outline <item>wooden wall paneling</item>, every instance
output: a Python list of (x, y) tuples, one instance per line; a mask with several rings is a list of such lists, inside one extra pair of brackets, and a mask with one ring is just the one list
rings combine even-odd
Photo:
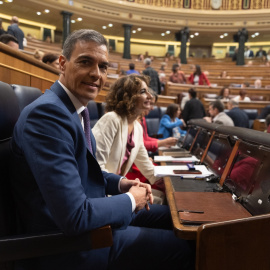
[(30, 86), (35, 87), (39, 89), (44, 93), (46, 89), (50, 89), (50, 88), (55, 81), (51, 80), (48, 80), (41, 78), (33, 76), (31, 76), (31, 81)]
[(10, 84), (18, 84), (26, 86), (30, 86), (30, 75), (19, 72), (20, 71), (13, 70), (3, 66), (0, 66), (0, 81)]

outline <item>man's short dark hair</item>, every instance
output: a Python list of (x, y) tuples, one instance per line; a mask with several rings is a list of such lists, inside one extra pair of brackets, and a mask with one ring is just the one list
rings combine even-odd
[(88, 29), (83, 29), (72, 32), (69, 36), (68, 36), (64, 43), (63, 48), (63, 55), (67, 58), (65, 59), (70, 60), (71, 55), (74, 49), (75, 45), (78, 41), (82, 41), (91, 42), (91, 41), (95, 42), (99, 45), (106, 45), (104, 46), (108, 47), (108, 45), (107, 41), (104, 36), (100, 33), (94, 30)]
[(173, 72), (176, 72), (178, 67), (179, 67), (179, 64), (173, 64), (172, 69)]
[(3, 44), (8, 44), (11, 40), (11, 42), (15, 42), (15, 43), (19, 44), (18, 39), (12, 35), (8, 34), (2, 34), (4, 35), (0, 35), (0, 42), (5, 43)]
[(208, 105), (212, 106), (213, 110), (214, 109), (216, 108), (219, 112), (223, 112), (224, 110), (224, 104), (219, 100), (217, 100), (212, 102)]
[(44, 55), (42, 59), (42, 62), (46, 63), (50, 62), (48, 63), (52, 63), (59, 58), (59, 56), (55, 54), (51, 53), (48, 53)]
[(196, 90), (194, 88), (190, 88), (188, 91), (188, 92), (192, 98), (196, 98), (197, 94)]
[(136, 69), (135, 68), (135, 64), (134, 63), (130, 63), (129, 65), (129, 69), (132, 70)]

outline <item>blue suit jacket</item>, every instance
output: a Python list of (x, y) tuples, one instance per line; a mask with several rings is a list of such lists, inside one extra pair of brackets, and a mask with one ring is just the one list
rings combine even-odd
[[(130, 198), (125, 194), (119, 194), (118, 187), (120, 176), (108, 173), (102, 172), (95, 158), (88, 149), (81, 123), (75, 109), (67, 94), (57, 82), (39, 98), (23, 110), (15, 127), (11, 145), (13, 163), (12, 161), (11, 177), (15, 198), (18, 202), (19, 212), (21, 223), (20, 228), (22, 232), (32, 233), (60, 230), (67, 234), (78, 234), (108, 224), (115, 228), (126, 228), (131, 221), (132, 209)], [(95, 139), (92, 134), (92, 145), (94, 152), (96, 148)], [(109, 197), (105, 194), (118, 195)], [(70, 270), (72, 266), (69, 261)]]
[(19, 49), (24, 49), (23, 43), (24, 35), (23, 31), (19, 28), (18, 24), (14, 24), (16, 23), (9, 25), (8, 28), (7, 33), (12, 35), (18, 39), (19, 45)]

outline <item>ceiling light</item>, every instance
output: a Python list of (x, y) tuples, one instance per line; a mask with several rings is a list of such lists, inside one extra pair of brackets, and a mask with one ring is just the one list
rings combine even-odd
[(11, 3), (12, 2), (14, 1), (12, 0), (7, 0), (7, 2)]
[(106, 26), (102, 26), (103, 30), (104, 29), (108, 28)]
[(227, 35), (228, 37), (228, 33), (227, 33), (222, 34), (226, 37)]
[(40, 15), (41, 15), (41, 12), (38, 12), (35, 14)]
[(110, 23), (110, 24), (107, 25), (110, 27), (112, 27), (114, 25)]
[(0, 4), (3, 4), (3, 1), (0, 1)]
[(256, 36), (254, 35), (250, 36), (253, 38)]
[(197, 32), (193, 35), (198, 36), (200, 34)]
[(224, 36), (222, 35), (220, 35), (220, 38), (224, 38)]
[(165, 36), (165, 33), (161, 33), (161, 36)]
[(194, 38), (194, 35), (190, 35), (190, 38)]
[(170, 34), (170, 33), (169, 29), (167, 32), (166, 30), (166, 34)]
[(260, 34), (257, 32), (253, 35), (258, 36)]
[(79, 21), (81, 21), (84, 20), (80, 17), (76, 19)]
[(132, 33), (136, 33), (136, 30), (133, 30)]
[(73, 1), (71, 0), (69, 0), (69, 5), (72, 6), (73, 6)]
[(75, 20), (71, 20), (71, 23), (75, 23), (76, 21)]
[(138, 27), (137, 31), (141, 31), (143, 29), (139, 28)]
[(45, 13), (49, 13), (51, 11), (49, 9), (45, 9)]

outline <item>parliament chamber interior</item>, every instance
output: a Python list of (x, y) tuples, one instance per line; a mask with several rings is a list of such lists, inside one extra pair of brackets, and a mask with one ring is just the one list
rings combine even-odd
[[(209, 108), (214, 101), (221, 100), (224, 106), (224, 112), (228, 113), (228, 103), (243, 91), (249, 100), (239, 100), (236, 105), (248, 116), (248, 127), (226, 126), (221, 123), (208, 122), (203, 119), (190, 119), (185, 126), (186, 135), (172, 148), (160, 147), (156, 153), (150, 153), (165, 182), (166, 204), (170, 207), (175, 237), (196, 241), (196, 270), (225, 270), (229, 269), (266, 270), (270, 269), (269, 247), (270, 231), (270, 137), (270, 48), (269, 16), (270, 0), (224, 1), (198, 0), (128, 0), (116, 1), (110, 0), (46, 1), (24, 0), (23, 8), (20, 0), (0, 1), (0, 16), (3, 31), (7, 31), (12, 16), (19, 16), (19, 25), (24, 33), (24, 48), (16, 50), (0, 41), (0, 164), (1, 171), (0, 190), (0, 269), (15, 269), (14, 264), (17, 260), (64, 253), (108, 247), (113, 245), (112, 229), (109, 225), (80, 235), (68, 236), (61, 232), (50, 232), (34, 235), (18, 234), (16, 229), (17, 217), (9, 179), (9, 142), (16, 122), (22, 110), (46, 91), (59, 77), (60, 70), (42, 61), (42, 56), (52, 53), (59, 56), (62, 52), (62, 45), (69, 33), (79, 29), (93, 29), (104, 35), (109, 45), (109, 62), (107, 81), (95, 99), (87, 104), (91, 120), (91, 128), (105, 113), (105, 100), (111, 86), (130, 69), (130, 63), (141, 75), (145, 69), (145, 59), (151, 59), (151, 66), (158, 74), (161, 86), (154, 109), (145, 117), (149, 136), (157, 138), (160, 122), (170, 104), (181, 104), (182, 100), (189, 97), (189, 89), (194, 89), (208, 116)], [(189, 80), (196, 66), (200, 67), (210, 83), (195, 84)], [(175, 64), (184, 77), (182, 82), (173, 82), (171, 78)], [(220, 93), (226, 88), (230, 90), (227, 98), (220, 97)], [(247, 54), (252, 50), (252, 56)]]

